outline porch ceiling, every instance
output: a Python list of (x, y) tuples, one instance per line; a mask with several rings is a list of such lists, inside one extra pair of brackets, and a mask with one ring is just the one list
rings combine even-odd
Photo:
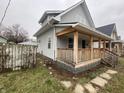
[(84, 34), (91, 36), (95, 36), (93, 37), (105, 40), (112, 40), (112, 38), (111, 37), (100, 32), (95, 29), (91, 28), (88, 27), (82, 24), (78, 23), (74, 24), (73, 25), (66, 28), (64, 28), (66, 29), (60, 32), (56, 33), (58, 37), (59, 36), (67, 34), (75, 32), (73, 31), (78, 31), (79, 33)]
[(82, 24), (78, 23), (72, 26), (72, 27), (77, 30), (81, 33), (83, 33), (97, 37), (103, 39), (108, 40), (112, 40), (112, 38), (111, 37), (106, 35), (102, 33), (97, 31), (96, 29), (90, 28)]

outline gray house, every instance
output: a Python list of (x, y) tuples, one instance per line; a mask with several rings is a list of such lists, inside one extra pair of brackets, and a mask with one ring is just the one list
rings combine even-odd
[(0, 36), (0, 43), (7, 43), (7, 38), (6, 38), (2, 36)]
[[(120, 39), (122, 38), (119, 36), (118, 35), (117, 29), (116, 28), (116, 24), (114, 23), (112, 24), (107, 25), (100, 27), (96, 28), (97, 30), (109, 36), (113, 39), (111, 42), (111, 49), (113, 50), (110, 50), (116, 53), (120, 56), (123, 56), (124, 54), (124, 50), (123, 52), (124, 45), (123, 47), (124, 41)], [(108, 45), (108, 43), (105, 44)]]
[[(62, 67), (62, 68), (72, 72), (74, 73), (78, 73), (92, 68), (100, 64), (101, 60), (107, 61), (104, 59), (106, 53), (108, 54), (111, 52), (109, 51), (105, 51), (106, 47), (106, 43), (108, 42), (111, 42), (113, 39), (111, 36), (105, 33), (98, 29), (96, 29), (93, 21), (87, 6), (85, 0), (83, 0), (65, 10), (50, 11), (46, 11), (41, 18), (39, 22), (40, 23), (42, 27), (41, 28), (38, 32), (36, 32), (34, 36), (36, 36), (39, 44), (38, 45), (38, 52), (43, 54), (43, 55), (48, 57), (54, 60), (58, 66)], [(114, 58), (117, 58), (115, 54), (114, 53), (109, 57), (114, 56)], [(95, 45), (93, 44), (97, 44), (97, 48), (93, 46)], [(111, 50), (110, 44), (110, 43), (109, 44), (109, 50)]]

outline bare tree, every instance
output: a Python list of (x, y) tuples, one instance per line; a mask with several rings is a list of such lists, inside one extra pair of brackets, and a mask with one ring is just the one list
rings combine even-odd
[(26, 30), (25, 31), (22, 27), (21, 28), (19, 24), (16, 24), (10, 27), (4, 28), (6, 29), (2, 32), (4, 37), (8, 38), (8, 41), (11, 42), (19, 43), (27, 40), (28, 38), (28, 34)]

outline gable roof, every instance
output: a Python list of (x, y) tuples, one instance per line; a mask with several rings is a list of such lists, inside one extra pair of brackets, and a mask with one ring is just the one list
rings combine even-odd
[(115, 25), (115, 23), (111, 24), (104, 26), (96, 28), (96, 30), (97, 30), (107, 35), (111, 36), (112, 33), (114, 29)]
[(63, 12), (63, 10), (48, 10), (46, 11), (45, 11), (43, 15), (39, 21), (39, 23), (43, 22), (48, 15), (56, 15), (56, 16)]
[[(35, 36), (40, 35), (38, 34), (44, 31), (42, 30), (45, 30), (53, 25), (54, 26), (53, 24), (55, 23), (59, 23), (60, 20), (61, 22), (61, 16), (62, 16), (74, 9), (80, 5), (84, 5), (88, 11), (87, 12), (93, 25), (93, 28), (95, 28), (95, 26), (91, 16), (88, 8), (86, 4), (85, 0), (81, 0), (81, 1), (72, 6), (67, 9), (63, 11), (61, 10), (62, 11), (57, 10), (59, 11), (46, 11), (40, 20), (39, 23), (45, 19), (46, 16), (47, 18), (47, 15), (52, 14), (58, 14), (55, 16), (50, 18), (49, 22), (44, 26), (37, 32), (33, 35)], [(65, 25), (65, 26), (70, 24), (65, 23), (61, 25)], [(75, 22), (73, 23), (77, 23), (79, 22)], [(71, 24), (72, 24), (72, 23), (71, 22)]]
[[(88, 8), (86, 3), (85, 0), (81, 0), (81, 1), (72, 6), (68, 8), (64, 11), (55, 17), (53, 19), (58, 21), (61, 21), (61, 16), (62, 16), (74, 9), (80, 5), (82, 5), (82, 4), (86, 7), (87, 11), (88, 14), (93, 25), (93, 27), (95, 27), (94, 23)], [(51, 19), (51, 20), (52, 20), (52, 19)]]
[(84, 0), (81, 0), (81, 1), (72, 6), (68, 8), (63, 12), (54, 18), (55, 19), (60, 21), (60, 17), (65, 14), (67, 13), (81, 4), (84, 3)]
[(60, 21), (60, 17), (65, 14), (67, 13), (78, 6), (79, 5), (83, 3), (84, 3), (85, 0), (81, 0), (81, 1), (74, 5), (70, 7), (65, 10), (51, 10), (45, 11), (43, 15), (39, 21), (39, 23), (41, 23), (45, 20), (48, 15), (52, 15), (52, 14), (56, 16), (50, 19), (52, 20), (49, 21)]

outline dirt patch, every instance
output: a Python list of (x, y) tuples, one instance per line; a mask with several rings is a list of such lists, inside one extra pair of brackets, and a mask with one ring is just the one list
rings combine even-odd
[[(39, 64), (42, 66), (44, 65), (49, 71), (53, 73), (53, 76), (61, 80), (70, 80), (71, 79), (72, 80), (73, 78), (74, 81), (79, 78), (86, 77), (90, 78), (89, 77), (89, 75), (91, 75), (91, 73), (94, 73), (99, 70), (100, 71), (104, 70), (103, 71), (104, 73), (105, 69), (104, 71), (105, 67), (103, 64), (101, 64), (96, 67), (81, 73), (75, 74), (72, 73), (60, 68), (55, 64), (54, 65), (51, 61), (52, 64), (46, 64), (43, 62)], [(91, 79), (95, 77), (96, 76), (93, 77), (91, 76)], [(42, 58), (40, 62), (43, 61)], [(100, 73), (99, 71), (98, 73)], [(50, 68), (52, 69), (49, 69)], [(103, 70), (100, 70), (101, 69)]]

